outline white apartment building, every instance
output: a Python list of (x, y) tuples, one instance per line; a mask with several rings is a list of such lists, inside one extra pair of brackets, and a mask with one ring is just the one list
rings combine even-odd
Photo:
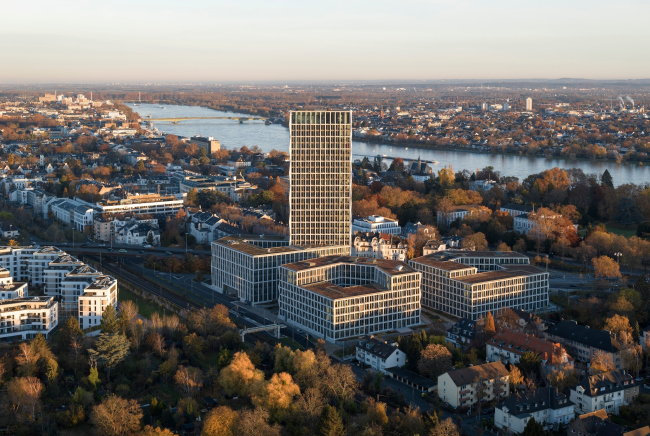
[(580, 414), (584, 413), (593, 412), (599, 409), (605, 409), (608, 414), (617, 414), (621, 405), (627, 405), (633, 402), (637, 397), (639, 393), (639, 384), (635, 381), (633, 376), (629, 374), (624, 370), (616, 370), (604, 373), (587, 377), (575, 386), (570, 388), (570, 399), (575, 405), (575, 411)]
[(500, 207), (499, 210), (507, 213), (514, 217), (527, 214), (533, 211), (533, 207), (524, 205), (522, 204), (510, 203)]
[(20, 298), (24, 298), (28, 297), (28, 288), (27, 283), (14, 282), (8, 270), (0, 267), (0, 300), (13, 299)]
[(378, 339), (373, 336), (362, 338), (356, 347), (356, 352), (355, 356), (358, 361), (370, 366), (374, 370), (386, 374), (386, 369), (405, 366), (406, 360), (406, 355), (398, 348), (398, 344), (394, 342), (383, 341)]
[(465, 206), (454, 206), (451, 210), (447, 212), (437, 211), (437, 223), (440, 227), (441, 225), (448, 226), (457, 219), (463, 220), (469, 211), (473, 208), (479, 207), (475, 205), (467, 205)]
[(533, 103), (532, 98), (528, 97), (525, 101), (525, 110), (530, 112), (531, 111), (533, 110)]
[[(28, 282), (32, 286), (42, 286), (46, 296), (54, 298), (59, 301), (56, 305), (57, 318), (66, 319), (71, 316), (78, 317), (80, 324), (89, 326), (93, 316), (100, 316), (107, 304), (115, 304), (117, 300), (117, 281), (105, 275), (55, 247), (46, 247), (38, 249), (30, 247), (0, 247), (0, 264), (4, 269), (0, 271), (0, 295), (2, 295), (2, 286), (9, 286), (9, 278)], [(87, 292), (91, 292), (95, 301), (101, 301), (101, 311), (93, 311), (93, 315), (83, 315), (80, 306), (81, 302), (80, 297), (85, 296)], [(96, 292), (98, 286), (97, 282), (101, 277), (112, 279), (110, 290), (105, 296)], [(19, 289), (7, 289), (6, 293), (7, 297), (22, 293)], [(24, 296), (27, 297), (27, 283), (19, 284), (13, 282), (14, 288), (18, 285), (24, 286)], [(3, 273), (5, 269), (11, 276), (10, 278), (7, 273)]]
[(53, 297), (34, 297), (30, 298), (17, 298), (0, 300), (0, 341), (25, 340), (32, 339), (40, 333), (48, 337), (53, 329), (58, 325), (58, 305)]
[(504, 398), (509, 395), (509, 372), (500, 361), (460, 369), (452, 370), (438, 376), (438, 395), (441, 400), (453, 407), (465, 407), (474, 405), (481, 399), (485, 401), (490, 401), (494, 399)]
[(358, 218), (353, 220), (352, 227), (352, 232), (373, 233), (377, 232), (380, 233), (385, 233), (399, 235), (403, 231), (397, 220), (377, 215), (372, 215), (366, 218)]
[(529, 420), (534, 419), (537, 423), (541, 424), (546, 431), (558, 431), (561, 427), (569, 424), (574, 417), (574, 404), (567, 399), (566, 395), (559, 393), (552, 388), (542, 387), (535, 390), (515, 394), (498, 404), (495, 408), (494, 425), (501, 429), (512, 434), (518, 434), (522, 433)]
[(90, 285), (85, 288), (83, 293), (78, 297), (79, 303), (79, 313), (80, 325), (82, 329), (100, 325), (103, 312), (109, 304), (117, 308), (117, 298), (118, 292), (116, 280), (109, 276), (98, 276)]
[(279, 266), (279, 317), (291, 324), (302, 328), (311, 334), (331, 342), (356, 336), (374, 334), (386, 331), (420, 325), (420, 274), (403, 262), (346, 256), (327, 256)]
[(349, 246), (302, 248), (288, 245), (288, 239), (284, 237), (252, 236), (232, 236), (220, 239), (212, 243), (212, 286), (220, 293), (237, 295), (240, 300), (249, 302), (253, 305), (274, 302), (278, 300), (278, 266), (321, 256), (341, 254), (349, 254)]
[(384, 259), (406, 261), (408, 248), (407, 244), (398, 236), (393, 236), (392, 234), (380, 233), (369, 233), (355, 232), (351, 249), (351, 256), (360, 256), (380, 259)]
[(472, 252), (448, 250), (413, 259), (408, 263), (414, 268), (422, 273), (422, 304), (455, 316), (475, 321), (486, 316), (488, 312), (496, 313), (500, 310), (507, 307), (533, 312), (544, 309), (548, 306), (548, 273), (529, 264), (528, 257), (512, 252)]

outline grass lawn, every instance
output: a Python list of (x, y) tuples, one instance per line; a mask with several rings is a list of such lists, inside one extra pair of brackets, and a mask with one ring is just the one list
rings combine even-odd
[(287, 337), (285, 337), (280, 339), (280, 341), (286, 345), (296, 348), (304, 352), (305, 348), (297, 342)]
[(158, 304), (152, 301), (139, 296), (128, 290), (121, 287), (119, 288), (118, 299), (120, 301), (132, 301), (137, 304), (139, 309), (139, 313), (149, 319), (154, 312), (158, 312), (161, 316), (164, 312), (164, 308)]
[(615, 234), (624, 236), (629, 238), (636, 235), (636, 230), (637, 226), (630, 226), (627, 228), (624, 226), (614, 222), (610, 222), (606, 224), (607, 231)]

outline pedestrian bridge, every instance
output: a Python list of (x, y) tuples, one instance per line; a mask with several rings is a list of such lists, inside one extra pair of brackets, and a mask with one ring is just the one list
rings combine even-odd
[(264, 331), (275, 331), (275, 337), (279, 339), (281, 336), (280, 330), (286, 326), (282, 324), (273, 324), (269, 325), (242, 329), (239, 332), (243, 343), (246, 333), (254, 333)]

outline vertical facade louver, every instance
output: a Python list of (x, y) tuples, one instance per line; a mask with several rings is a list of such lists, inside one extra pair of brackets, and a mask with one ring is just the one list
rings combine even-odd
[(292, 111), (290, 115), (290, 131), (291, 135), (290, 152), (290, 243), (295, 246), (312, 247), (350, 245), (351, 211), (351, 162), (351, 127), (352, 115), (351, 111)]

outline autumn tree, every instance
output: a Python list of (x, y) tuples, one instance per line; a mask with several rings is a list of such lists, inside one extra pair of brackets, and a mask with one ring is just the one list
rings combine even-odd
[(174, 376), (174, 380), (184, 395), (191, 398), (203, 385), (203, 373), (199, 368), (191, 367), (185, 367), (181, 365)]
[(143, 413), (136, 400), (127, 400), (109, 393), (99, 405), (94, 406), (91, 414), (90, 421), (96, 427), (98, 435), (105, 436), (116, 436), (129, 435), (140, 429), (140, 423)]
[(40, 408), (40, 397), (43, 390), (43, 386), (41, 382), (38, 378), (29, 376), (30, 377), (20, 377), (12, 379), (7, 385), (7, 394), (12, 406), (15, 411), (19, 411), (24, 413), (28, 416), (30, 420), (35, 421), (37, 412)]
[(485, 327), (484, 325), (485, 334), (490, 337), (494, 336), (496, 334), (496, 330), (495, 321), (493, 316), (489, 310), (488, 312), (485, 319)]
[(593, 264), (596, 278), (600, 277), (605, 278), (620, 278), (622, 277), (619, 266), (613, 259), (607, 256), (601, 256), (596, 258), (592, 259)]
[(253, 403), (271, 411), (276, 418), (282, 415), (292, 403), (294, 398), (301, 393), (297, 384), (293, 380), (290, 374), (283, 372), (281, 373), (274, 373), (270, 380), (261, 386), (259, 395), (253, 396)]
[(235, 436), (236, 427), (239, 417), (238, 413), (227, 406), (220, 406), (208, 412), (208, 413), (204, 420), (201, 436)]
[(258, 383), (260, 383), (264, 378), (262, 371), (257, 370), (246, 353), (242, 352), (237, 352), (229, 365), (221, 370), (219, 377), (219, 383), (229, 395), (243, 395), (252, 393)]
[(269, 413), (261, 407), (257, 407), (253, 409), (245, 409), (240, 412), (240, 416), (234, 431), (236, 436), (247, 436), (251, 435), (260, 436), (280, 436), (281, 432), (281, 427), (277, 424), (273, 425), (269, 424)]
[(629, 318), (626, 316), (621, 316), (615, 313), (612, 317), (606, 319), (604, 328), (614, 334), (621, 343), (626, 344), (632, 342), (632, 336), (633, 330), (629, 322)]
[(481, 232), (478, 232), (471, 235), (464, 237), (461, 243), (461, 247), (473, 251), (483, 251), (487, 249), (488, 243), (486, 239), (485, 234)]
[(613, 360), (610, 353), (605, 352), (601, 350), (596, 350), (591, 360), (590, 371), (592, 375), (606, 372), (611, 371), (615, 369)]
[(428, 436), (461, 436), (458, 428), (451, 418), (448, 418), (442, 421), (441, 421), (433, 428), (429, 431)]
[(509, 372), (509, 380), (511, 388), (516, 391), (523, 382), (524, 378), (520, 370), (517, 366), (513, 365), (512, 366)]
[(435, 380), (440, 375), (451, 369), (452, 365), (452, 354), (445, 346), (437, 344), (429, 344), (426, 348), (421, 351), (421, 356), (417, 364), (418, 370), (421, 374)]

